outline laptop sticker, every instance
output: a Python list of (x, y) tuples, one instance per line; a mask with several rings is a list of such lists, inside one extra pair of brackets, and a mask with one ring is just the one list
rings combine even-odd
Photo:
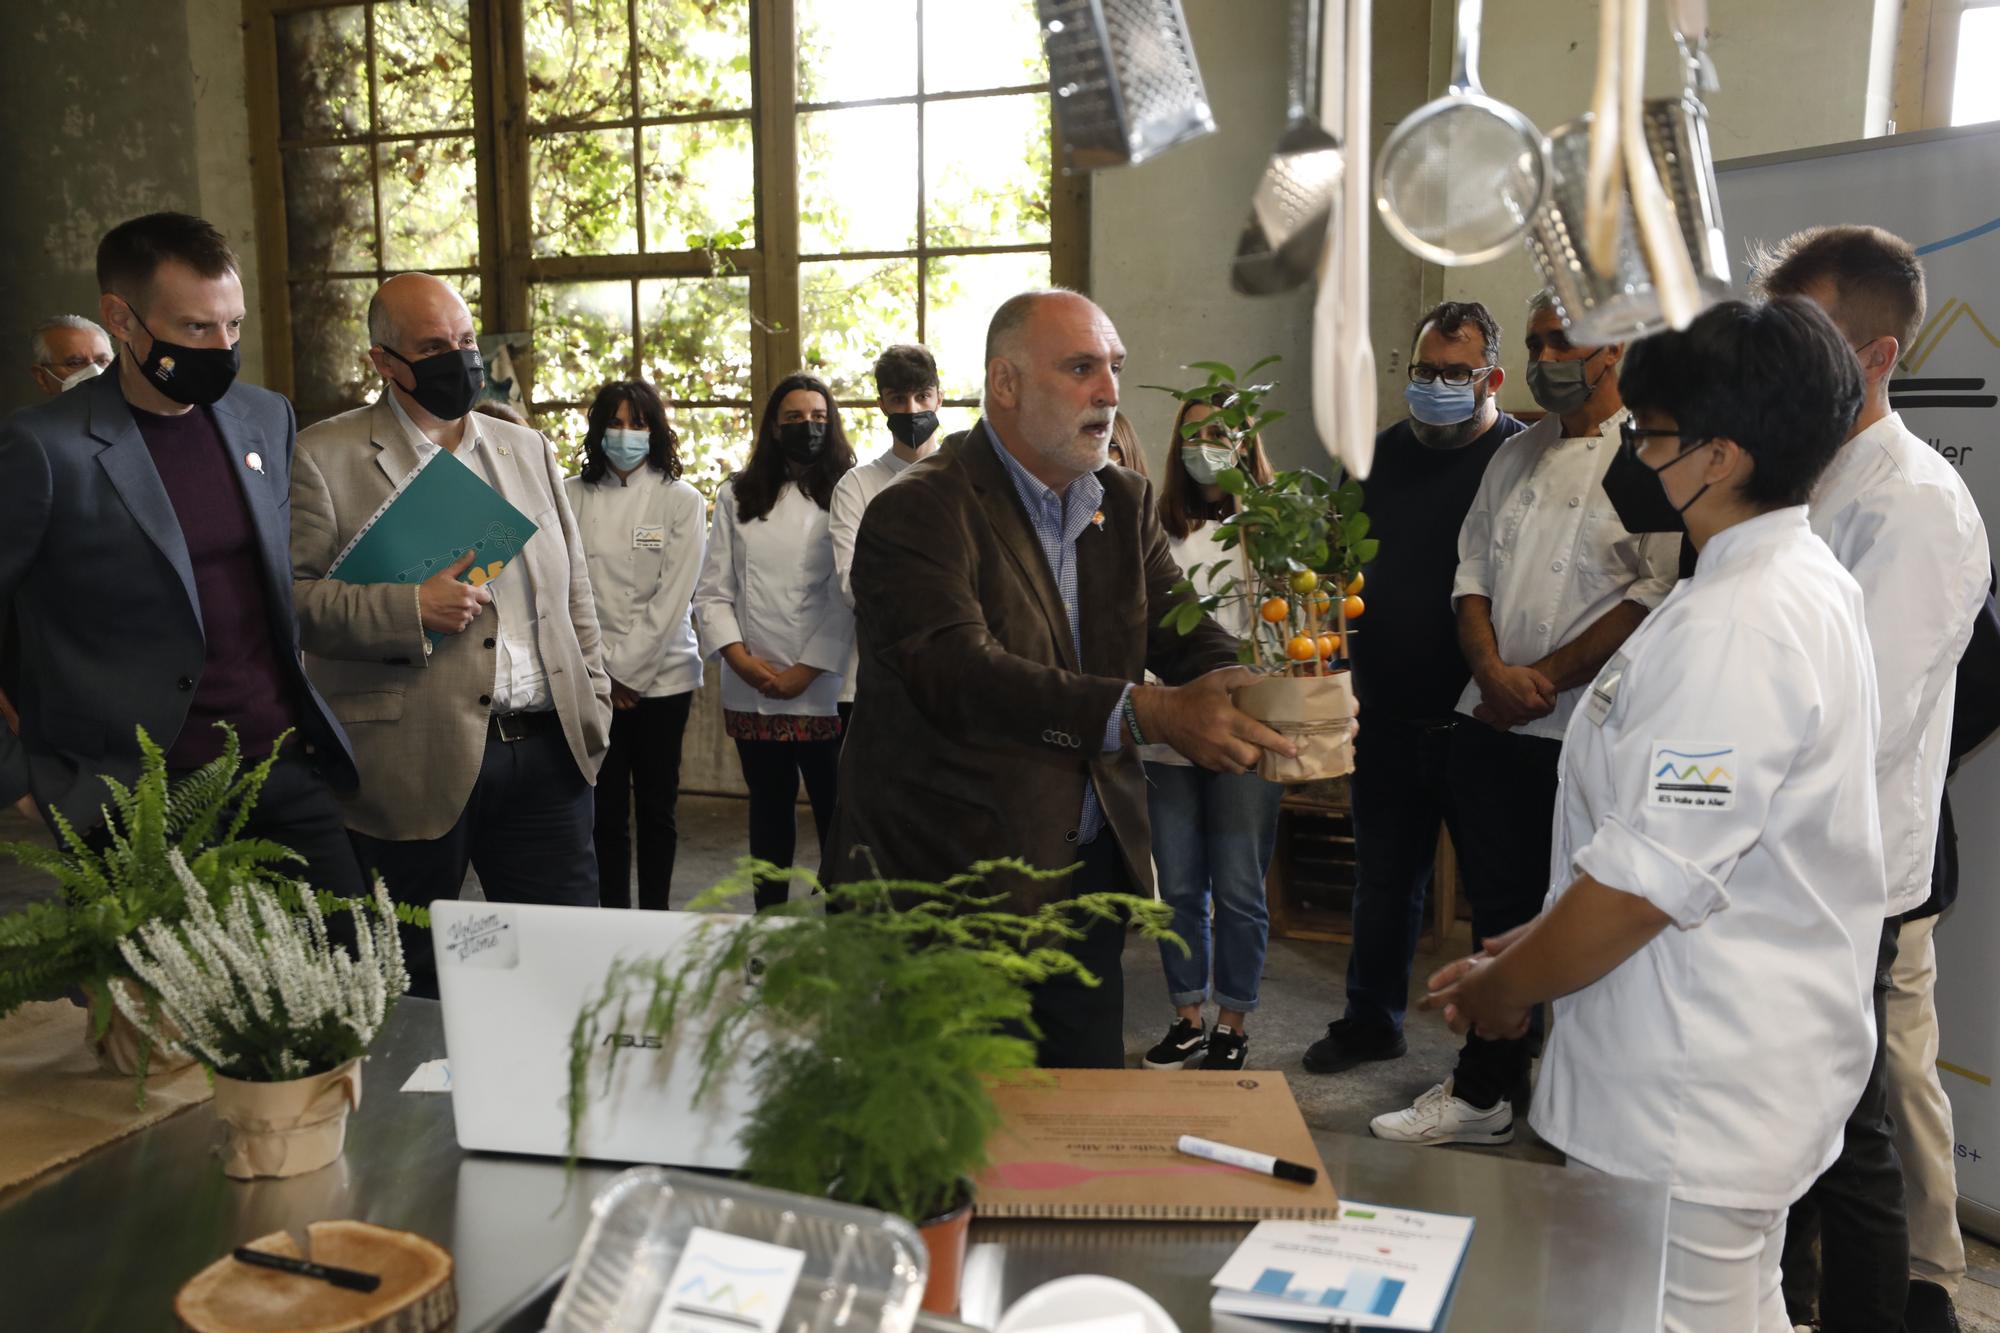
[(491, 905), (485, 910), (449, 924), (445, 932), (445, 959), (452, 965), (504, 970), (516, 968), (519, 963), (519, 934), (511, 909), (504, 905)]

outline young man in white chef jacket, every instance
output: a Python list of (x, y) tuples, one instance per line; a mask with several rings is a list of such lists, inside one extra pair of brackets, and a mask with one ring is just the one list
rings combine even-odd
[(1697, 566), (1597, 674), (1567, 726), (1548, 906), (1533, 922), (1434, 974), (1426, 1007), (1443, 1009), (1456, 1031), (1525, 1032), (1533, 1006), (1554, 999), (1557, 1012), (1534, 1098), (1533, 1127), (1580, 1168), (1669, 1186), (1662, 1327), (1670, 1333), (1790, 1333), (1779, 1275), (1789, 1206), (1840, 1153), (1844, 1120), (1867, 1079), (1873, 1046), (1875, 941), (1888, 895), (1875, 781), (1879, 704), (1859, 585), (1813, 532), (1805, 503), (1862, 402), (1862, 380), (1837, 329), (1812, 302), (1786, 297), (1763, 305), (1722, 302), (1688, 327), (1635, 344), (1620, 379), (1635, 416), (1625, 441), (1701, 552)]
[[(1934, 917), (1902, 921), (1928, 897), (1955, 697), (1955, 670), (1989, 586), (1989, 548), (1983, 521), (1957, 470), (1906, 427), (1890, 405), (1890, 380), (1924, 322), (1923, 266), (1908, 243), (1880, 228), (1836, 225), (1787, 237), (1759, 266), (1763, 292), (1803, 296), (1827, 310), (1853, 349), (1867, 382), (1867, 399), (1848, 440), (1812, 494), (1812, 525), (1862, 587), (1883, 710), (1877, 769), (1889, 896), (1878, 967), (1876, 1068), (1849, 1122), (1843, 1155), (1797, 1209), (1787, 1256), (1787, 1293), (1797, 1320), (1806, 1321), (1816, 1292), (1822, 1326), (1826, 1331), (1898, 1329), (1911, 1314), (1910, 1333), (1956, 1327), (1948, 1300), (1966, 1266), (1957, 1226), (1952, 1116), (1936, 1075)], [(1884, 1024), (1884, 1000), (1892, 990), (1915, 1002), (1891, 1006), (1900, 1027)], [(1813, 1283), (1810, 1247), (1816, 1213), (1822, 1277)]]
[[(1501, 445), (1488, 466), (1459, 535), (1460, 562), (1452, 593), (1462, 650), (1473, 677), (1459, 701), (1446, 775), (1458, 819), (1453, 830), (1477, 938), (1499, 935), (1534, 917), (1544, 897), (1561, 738), (1586, 684), (1674, 585), (1680, 534), (1627, 532), (1603, 487), (1627, 415), (1617, 389), (1623, 346), (1588, 347), (1571, 344), (1548, 292), (1533, 298), (1527, 334), (1528, 387), (1547, 416)], [(1469, 1034), (1451, 1075), (1404, 1109), (1377, 1116), (1370, 1124), (1376, 1137), (1414, 1145), (1506, 1143), (1514, 1136), (1512, 1099), (1526, 1083), (1531, 1060), (1528, 1041)]]
[[(873, 372), (878, 391), (878, 408), (884, 415), (892, 441), (891, 448), (867, 463), (858, 465), (841, 478), (832, 497), (829, 523), (841, 595), (851, 610), (854, 604), (851, 575), (856, 536), (865, 510), (875, 496), (917, 462), (935, 453), (939, 445), (937, 413), (942, 401), (939, 374), (931, 351), (920, 344), (894, 344), (884, 350), (874, 363)], [(838, 705), (843, 719), (851, 712), (858, 674), (855, 662), (849, 665)]]

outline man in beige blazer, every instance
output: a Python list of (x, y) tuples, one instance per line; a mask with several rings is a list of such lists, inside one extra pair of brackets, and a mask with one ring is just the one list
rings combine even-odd
[[(610, 687), (578, 533), (550, 446), (538, 432), (470, 411), (484, 379), (472, 317), (456, 290), (429, 274), (403, 274), (382, 284), (369, 308), (370, 357), (386, 388), (379, 400), (301, 431), (292, 485), (292, 565), (307, 673), (350, 733), (361, 782), (345, 807), (357, 854), (401, 902), (457, 897), (468, 864), (477, 868), (486, 897), (494, 901), (595, 905), (598, 901), (591, 790), (608, 741)], [(536, 531), (498, 579), (476, 588), (458, 579), (471, 557), (419, 584), (354, 585), (328, 578), (328, 569), (404, 477), (442, 448), (448, 449), (536, 524)], [(413, 931), (404, 940), (415, 994), (436, 996), (430, 941)]]

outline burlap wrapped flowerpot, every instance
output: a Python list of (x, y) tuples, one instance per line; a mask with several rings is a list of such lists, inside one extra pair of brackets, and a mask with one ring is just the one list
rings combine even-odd
[(347, 1116), (361, 1101), (361, 1070), (358, 1058), (320, 1075), (279, 1082), (249, 1082), (216, 1075), (214, 1104), (225, 1129), (222, 1169), (232, 1178), (289, 1177), (316, 1170), (335, 1161), (343, 1150)]
[[(143, 1052), (148, 1076), (175, 1072), (195, 1064), (193, 1055), (180, 1051), (161, 1051), (125, 1014), (117, 1005), (113, 1004), (108, 1027), (103, 1037), (96, 1039), (92, 1044), (101, 1064), (124, 1076), (137, 1077)], [(151, 997), (127, 978), (111, 978), (108, 984), (122, 992), (131, 1003), (143, 1010), (152, 1005)], [(152, 1016), (164, 1040), (178, 1042), (181, 1030), (166, 1016), (154, 1012)]]
[(1258, 775), (1269, 781), (1292, 784), (1316, 781), (1350, 774), (1354, 769), (1353, 744), (1355, 704), (1349, 671), (1340, 670), (1319, 676), (1275, 675), (1235, 691), (1235, 706), (1293, 741), (1300, 751), (1295, 760), (1265, 750), (1259, 762)]

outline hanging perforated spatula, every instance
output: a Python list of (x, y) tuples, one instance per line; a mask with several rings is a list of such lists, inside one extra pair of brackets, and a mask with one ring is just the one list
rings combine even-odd
[(1317, 70), (1320, 58), (1320, 0), (1292, 0), (1289, 33), (1287, 122), (1254, 193), (1249, 214), (1232, 267), (1232, 286), (1247, 295), (1273, 294), (1293, 289), (1313, 278), (1344, 166), (1339, 144), (1318, 120)]

